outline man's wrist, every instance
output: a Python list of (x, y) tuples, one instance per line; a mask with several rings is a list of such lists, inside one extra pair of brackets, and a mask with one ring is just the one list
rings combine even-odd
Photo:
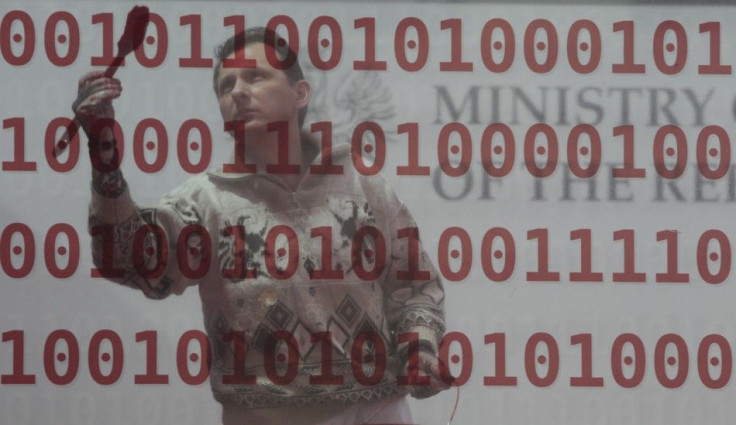
[(88, 144), (88, 149), (93, 168), (93, 179), (98, 178), (97, 174), (108, 174), (118, 172), (120, 163), (119, 152), (117, 148), (117, 143), (114, 138), (108, 139), (106, 138), (102, 139), (90, 138)]
[(408, 362), (411, 356), (422, 352), (435, 356), (437, 355), (435, 347), (431, 341), (424, 339), (419, 339), (405, 344), (399, 349), (398, 354), (400, 364), (404, 367)]

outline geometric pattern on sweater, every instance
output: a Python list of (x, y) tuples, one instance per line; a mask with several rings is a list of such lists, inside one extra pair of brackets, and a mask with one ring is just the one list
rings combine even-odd
[(348, 293), (346, 295), (340, 305), (338, 306), (337, 311), (338, 316), (346, 322), (348, 326), (352, 326), (352, 325), (355, 320), (361, 313), (361, 309), (357, 303)]
[[(399, 368), (395, 334), (406, 331), (417, 332), (435, 345), (444, 331), (444, 292), (437, 274), (421, 244), (417, 230), (407, 236), (406, 229), (417, 229), (412, 217), (381, 176), (362, 177), (352, 170), (349, 150), (333, 148), (332, 162), (345, 168), (341, 176), (306, 174), (298, 192), (289, 192), (273, 175), (235, 176), (216, 173), (194, 177), (164, 197), (157, 210), (140, 211), (126, 192), (113, 201), (96, 195), (90, 207), (90, 224), (113, 223), (113, 261), (127, 272), (118, 282), (143, 290), (151, 299), (182, 293), (187, 286), (199, 285), (205, 322), (213, 354), (211, 382), (214, 395), (221, 401), (236, 399), (250, 407), (301, 405), (381, 399), (404, 391), (394, 382)], [(137, 230), (148, 221), (161, 225), (169, 238), (168, 268), (160, 279), (143, 279), (130, 264), (132, 241)], [(300, 356), (297, 377), (283, 386), (270, 381), (264, 365), (264, 354), (270, 335), (283, 330), (290, 337), (277, 340), (275, 356), (289, 351), (288, 341), (294, 338)], [(211, 236), (210, 250), (193, 232), (182, 252), (192, 271), (200, 264), (213, 264), (205, 278), (198, 279), (185, 275), (177, 265), (177, 237), (186, 225), (201, 225)], [(309, 385), (309, 377), (320, 375), (325, 341), (311, 343), (311, 335), (316, 332), (331, 332), (333, 374), (345, 378), (342, 385)], [(255, 385), (226, 384), (222, 378), (233, 374), (236, 342), (225, 339), (234, 332), (244, 332), (244, 374), (257, 377)], [(380, 383), (362, 385), (354, 375), (351, 359), (363, 360), (364, 375), (371, 376), (371, 361), (384, 354), (387, 367)], [(93, 237), (93, 255), (96, 266), (103, 258), (102, 237)], [(290, 228), (296, 237), (277, 236), (266, 243), (269, 233), (277, 226)], [(342, 278), (314, 278), (315, 270), (339, 270)], [(360, 341), (361, 352), (352, 353), (357, 338), (366, 331), (379, 338)], [(292, 278), (282, 279), (277, 274), (284, 267), (293, 267)], [(325, 229), (331, 239), (321, 234), (316, 237), (309, 230)], [(411, 270), (422, 272), (422, 279), (410, 275)]]
[(304, 396), (295, 396), (285, 397), (284, 395), (256, 393), (246, 390), (241, 391), (230, 394), (215, 394), (216, 399), (221, 402), (233, 402), (241, 406), (249, 408), (282, 407), (310, 407), (333, 403), (347, 404), (364, 401), (366, 402), (389, 398), (407, 393), (406, 389), (393, 383), (385, 383), (368, 388), (357, 390), (345, 387), (344, 391), (314, 393)]

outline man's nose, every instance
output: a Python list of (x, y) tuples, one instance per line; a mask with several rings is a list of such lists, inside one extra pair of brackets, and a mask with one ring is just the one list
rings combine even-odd
[(251, 88), (249, 84), (242, 79), (238, 79), (235, 84), (231, 92), (231, 96), (235, 99), (239, 99), (246, 98), (250, 97), (251, 93)]

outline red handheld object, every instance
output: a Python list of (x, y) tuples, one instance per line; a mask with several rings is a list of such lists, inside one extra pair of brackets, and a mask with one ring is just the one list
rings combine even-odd
[(139, 47), (142, 43), (145, 37), (146, 27), (149, 21), (149, 9), (145, 6), (135, 6), (128, 14), (124, 31), (117, 44), (118, 53), (115, 59), (108, 67), (105, 72), (105, 77), (113, 77), (124, 57)]
[[(109, 78), (115, 74), (121, 64), (124, 57), (139, 47), (142, 43), (145, 37), (146, 28), (149, 21), (149, 9), (145, 6), (135, 6), (128, 14), (124, 31), (117, 44), (118, 52), (115, 58), (105, 71), (104, 76)], [(81, 124), (75, 115), (72, 123), (68, 125), (62, 138), (53, 146), (52, 157), (56, 157), (61, 154), (69, 143), (76, 135)]]

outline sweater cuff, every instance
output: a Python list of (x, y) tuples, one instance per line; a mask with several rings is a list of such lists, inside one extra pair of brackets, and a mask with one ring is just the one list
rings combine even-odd
[(102, 195), (92, 188), (92, 196), (90, 208), (92, 214), (96, 216), (99, 221), (103, 223), (117, 224), (126, 221), (137, 212), (137, 208), (130, 195), (128, 187), (120, 196), (113, 198), (109, 198)]
[(417, 333), (420, 344), (422, 347), (431, 348), (433, 354), (437, 355), (440, 336), (437, 331), (429, 327), (423, 326), (415, 326), (411, 328), (410, 327), (409, 332)]

